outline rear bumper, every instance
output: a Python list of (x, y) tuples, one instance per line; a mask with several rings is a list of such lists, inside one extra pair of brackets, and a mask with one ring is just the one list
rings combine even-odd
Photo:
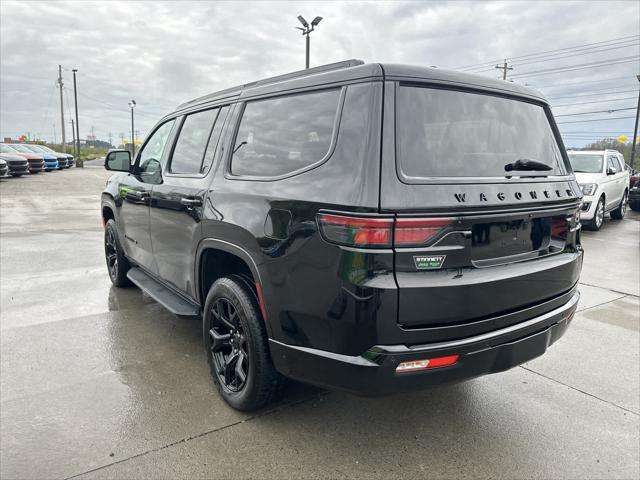
[[(579, 296), (577, 290), (567, 303), (547, 313), (501, 329), (468, 338), (409, 347), (405, 345), (388, 345), (372, 347), (360, 356), (350, 356), (304, 347), (292, 346), (270, 339), (272, 358), (277, 369), (286, 376), (322, 387), (346, 391), (357, 394), (371, 396), (390, 394), (404, 390), (456, 382), (491, 373), (504, 371), (528, 361), (545, 353), (546, 349), (563, 335), (572, 319), (578, 304)], [(451, 366), (404, 373), (396, 373), (396, 367), (401, 362), (421, 360), (459, 354), (458, 362)]]

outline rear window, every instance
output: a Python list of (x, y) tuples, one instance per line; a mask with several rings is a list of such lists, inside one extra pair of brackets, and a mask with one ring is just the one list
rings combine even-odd
[[(503, 177), (507, 174), (506, 165), (519, 161), (533, 161), (549, 168), (543, 172), (522, 172), (528, 174), (561, 175), (566, 173), (559, 148), (554, 137), (543, 107), (525, 102), (489, 95), (458, 91), (410, 86), (402, 86), (398, 89), (396, 109), (396, 128), (398, 165), (403, 176), (410, 180), (428, 179), (435, 177)], [(509, 174), (520, 175), (519, 170)]]
[(331, 145), (341, 90), (330, 90), (314, 93), (309, 93), (250, 102), (246, 106), (240, 124), (233, 151), (231, 170), (232, 175), (264, 177), (275, 177), (285, 175), (303, 169), (321, 161), (328, 153)]
[(595, 154), (569, 154), (569, 158), (572, 168), (575, 173), (601, 173), (603, 169), (603, 155)]

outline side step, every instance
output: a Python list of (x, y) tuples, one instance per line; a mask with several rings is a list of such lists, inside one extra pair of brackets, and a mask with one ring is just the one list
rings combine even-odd
[(169, 289), (147, 274), (141, 268), (133, 267), (127, 272), (127, 277), (137, 286), (155, 300), (175, 315), (189, 317), (198, 317), (200, 314), (200, 307)]

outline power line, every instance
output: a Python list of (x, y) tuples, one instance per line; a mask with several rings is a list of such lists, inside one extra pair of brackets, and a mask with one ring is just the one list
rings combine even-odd
[[(519, 56), (509, 57), (507, 58), (512, 61), (545, 54), (571, 50), (598, 45), (606, 44), (633, 39), (640, 38), (640, 35), (630, 35), (628, 36), (620, 37), (612, 39), (569, 47), (540, 52), (531, 53)], [(455, 68), (458, 70), (464, 70), (475, 67), (480, 67), (498, 62), (499, 62), (503, 59), (498, 59), (494, 60), (471, 65), (459, 67)]]
[(612, 113), (620, 111), (634, 110), (637, 108), (635, 107), (631, 107), (627, 108), (623, 108), (604, 110), (587, 112), (575, 113), (556, 115), (553, 116), (557, 117), (574, 116), (591, 114), (600, 113)]
[[(634, 47), (639, 45), (634, 38), (634, 40), (625, 42), (618, 44), (605, 45), (598, 47), (592, 47), (585, 49), (580, 49), (570, 53), (559, 53), (534, 57), (530, 59), (524, 59), (524, 61), (518, 61), (514, 62), (512, 58), (510, 63), (515, 63), (516, 67), (538, 63), (555, 61), (557, 60), (579, 56), (592, 55), (600, 53), (623, 48)], [(472, 72), (476, 71), (485, 66), (463, 71)]]
[(557, 68), (559, 67), (535, 71), (525, 72), (512, 75), (512, 77), (520, 77), (524, 76), (527, 77), (548, 74), (560, 73), (590, 68), (594, 68), (638, 61), (640, 57), (633, 55), (635, 56), (621, 57), (614, 59), (603, 61), (579, 64)]
[(553, 108), (562, 107), (572, 106), (576, 106), (588, 104), (597, 103), (612, 102), (624, 100), (635, 99), (635, 97), (622, 97), (624, 98), (611, 99), (601, 100), (597, 100), (585, 102), (576, 103), (564, 104), (556, 105), (552, 105)]
[(577, 98), (588, 97), (601, 96), (609, 94), (617, 94), (635, 92), (638, 90), (629, 90), (615, 91), (611, 90), (609, 91), (601, 92), (599, 93), (570, 95), (563, 95), (555, 97), (549, 97), (548, 100), (555, 99)]
[(553, 88), (565, 86), (577, 85), (581, 85), (591, 83), (597, 83), (610, 81), (623, 80), (633, 80), (633, 76), (627, 76), (623, 77), (608, 78), (595, 80), (582, 81), (578, 82), (564, 83), (556, 84), (558, 83), (543, 85), (528, 85), (529, 87), (536, 88)]
[(602, 121), (608, 121), (615, 120), (628, 119), (635, 118), (635, 116), (626, 116), (622, 117), (618, 117), (606, 118), (599, 119), (579, 120), (561, 122), (557, 122), (557, 124), (579, 123), (593, 122)]

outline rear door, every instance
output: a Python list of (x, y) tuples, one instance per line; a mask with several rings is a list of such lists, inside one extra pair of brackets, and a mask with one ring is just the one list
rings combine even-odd
[(576, 216), (580, 193), (550, 121), (550, 114), (545, 106), (529, 100), (511, 98), (488, 92), (388, 82), (386, 88), (381, 199), (381, 212), (396, 214), (396, 226), (394, 239), (396, 280), (399, 288), (399, 324), (405, 328), (445, 327), (485, 319), (554, 298), (572, 289), (577, 282), (580, 266), (575, 246)]
[(180, 125), (176, 139), (164, 165), (162, 173), (162, 181), (153, 186), (150, 203), (151, 207), (150, 219), (154, 258), (157, 265), (159, 276), (178, 290), (190, 296), (194, 296), (193, 284), (195, 253), (200, 237), (200, 223), (210, 180), (210, 173), (215, 162), (218, 142), (230, 106), (220, 106), (188, 114), (179, 119)]
[(622, 195), (623, 189), (621, 189), (621, 174), (617, 156), (614, 154), (610, 153), (606, 156), (607, 160), (606, 175), (603, 187), (606, 197), (606, 210), (613, 209), (619, 203)]

